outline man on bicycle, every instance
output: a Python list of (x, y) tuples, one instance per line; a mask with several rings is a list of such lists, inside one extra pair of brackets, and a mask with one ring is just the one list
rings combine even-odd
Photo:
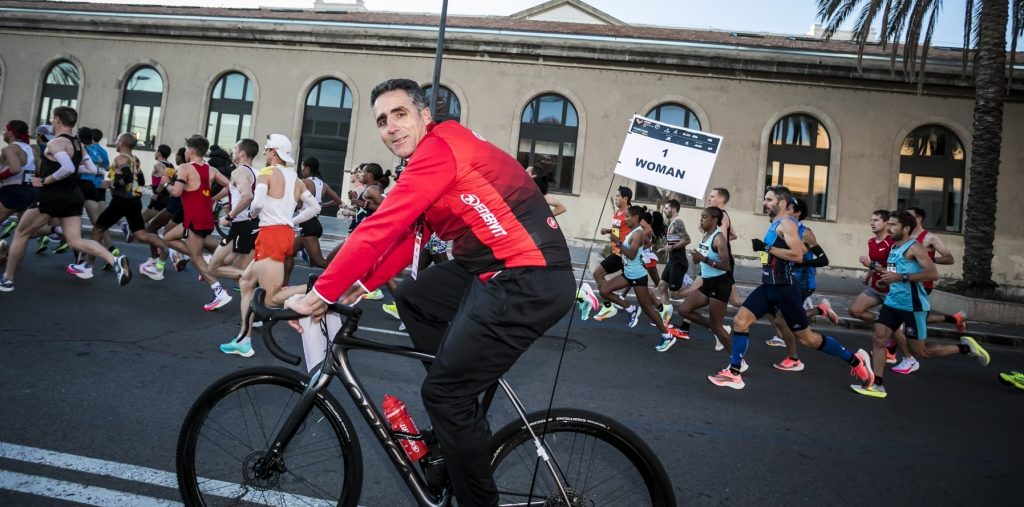
[[(434, 124), (424, 95), (416, 81), (395, 78), (377, 85), (371, 93), (371, 105), (382, 140), (395, 156), (409, 161), (400, 180), (374, 214), (361, 223), (307, 295), (288, 306), (301, 314), (321, 315), (329, 302), (351, 303), (412, 264), (413, 274), (400, 285), (394, 297), (415, 347), (437, 354), (422, 386), (422, 397), (447, 463), (455, 498), (464, 506), (497, 505), (497, 493), (488, 458), (489, 428), (476, 398), (507, 371), (534, 340), (566, 314), (573, 302), (574, 277), (566, 241), (541, 192), (514, 158), (455, 121)], [(438, 264), (418, 273), (415, 258), (432, 231), (444, 240), (453, 240), (453, 262)]]

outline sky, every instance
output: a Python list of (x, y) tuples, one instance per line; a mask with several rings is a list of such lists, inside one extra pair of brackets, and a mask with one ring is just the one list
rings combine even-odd
[[(792, 35), (806, 34), (815, 22), (817, 8), (815, 0), (631, 0), (583, 0), (590, 5), (627, 23), (691, 28), (765, 32)], [(314, 0), (84, 0), (105, 3), (209, 6), (244, 8), (257, 6), (297, 8), (311, 8)], [(449, 0), (448, 14), (485, 15), (507, 15), (544, 3), (545, 0)], [(934, 36), (933, 45), (960, 47), (963, 41), (963, 11), (966, 0), (945, 0), (942, 14)], [(442, 0), (363, 0), (367, 9), (373, 11), (416, 12), (440, 12)], [(338, 0), (344, 3), (350, 0)]]

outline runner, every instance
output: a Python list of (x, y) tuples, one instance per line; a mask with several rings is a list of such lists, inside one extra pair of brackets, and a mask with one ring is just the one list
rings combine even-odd
[(168, 159), (171, 154), (171, 147), (165, 144), (159, 145), (154, 153), (154, 164), (151, 170), (151, 182), (150, 187), (153, 192), (152, 196), (146, 209), (143, 213), (143, 217), (147, 223), (161, 211), (166, 208), (170, 196), (164, 187), (161, 187), (161, 183), (168, 170), (172, 170), (174, 166)]
[(872, 363), (874, 374), (849, 387), (857, 393), (872, 397), (885, 398), (887, 394), (883, 381), (884, 367), (887, 361), (882, 351), (895, 331), (902, 325), (915, 357), (926, 358), (949, 356), (958, 354), (976, 358), (983, 367), (990, 363), (989, 353), (972, 338), (967, 336), (961, 337), (959, 345), (926, 344), (927, 332), (926, 318), (931, 305), (923, 284), (938, 278), (938, 272), (925, 248), (914, 239), (913, 231), (917, 223), (914, 214), (901, 210), (891, 214), (888, 223), (888, 231), (894, 242), (887, 261), (887, 267), (875, 266), (874, 271), (879, 272), (882, 280), (889, 285), (889, 291), (875, 324)]
[[(282, 306), (284, 298), (277, 296), (285, 281), (284, 276), (284, 261), (294, 255), (294, 224), (304, 222), (320, 213), (320, 205), (299, 178), (293, 166), (292, 144), (286, 136), (279, 134), (270, 134), (265, 145), (265, 154), (268, 166), (258, 172), (255, 195), (250, 206), (250, 217), (259, 217), (260, 230), (256, 239), (254, 259), (245, 269), (240, 279), (241, 297), (241, 322), (239, 335), (229, 342), (219, 345), (223, 353), (250, 357), (255, 354), (251, 344), (250, 302), (257, 285), (267, 291), (267, 305)], [(297, 216), (294, 212), (299, 201), (305, 205)]]
[(672, 316), (671, 298), (679, 298), (679, 292), (684, 289), (685, 281), (689, 267), (685, 252), (685, 248), (690, 244), (691, 240), (687, 233), (684, 221), (679, 215), (680, 205), (676, 199), (670, 199), (663, 207), (663, 212), (668, 221), (665, 246), (658, 251), (667, 256), (667, 262), (661, 276), (661, 280), (657, 287), (658, 295), (661, 306), (661, 317), (667, 324)]
[[(28, 208), (35, 198), (36, 192), (31, 183), (36, 171), (36, 163), (38, 156), (29, 144), (28, 126), (25, 122), (18, 120), (8, 122), (3, 133), (3, 140), (7, 145), (0, 152), (0, 221), (6, 220), (16, 213), (21, 214)], [(10, 231), (5, 230), (4, 238), (16, 227), (16, 219)]]
[(229, 228), (228, 232), (212, 255), (209, 265), (210, 271), (219, 278), (240, 279), (244, 269), (251, 262), (259, 228), (259, 219), (250, 217), (250, 206), (253, 199), (256, 182), (256, 173), (252, 166), (253, 159), (259, 152), (259, 144), (254, 140), (246, 138), (239, 141), (234, 145), (231, 155), (234, 168), (230, 175), (230, 184), (225, 188), (228, 195), (228, 210), (221, 220), (221, 225)]
[(188, 163), (178, 166), (171, 184), (168, 189), (171, 196), (180, 197), (184, 216), (180, 227), (166, 234), (164, 240), (168, 247), (181, 251), (188, 251), (193, 264), (214, 293), (214, 299), (202, 308), (206, 311), (214, 311), (228, 304), (233, 298), (226, 292), (210, 270), (202, 255), (205, 240), (213, 231), (215, 224), (212, 211), (211, 182), (215, 181), (224, 187), (229, 184), (228, 179), (204, 162), (203, 158), (210, 144), (203, 136), (193, 135), (185, 140)]
[(762, 270), (762, 282), (748, 297), (733, 320), (731, 365), (707, 379), (715, 385), (742, 389), (745, 385), (740, 375), (743, 358), (746, 352), (749, 339), (748, 334), (751, 324), (774, 308), (779, 310), (790, 328), (802, 344), (822, 351), (847, 363), (852, 367), (851, 374), (857, 377), (864, 385), (871, 385), (873, 374), (869, 367), (867, 353), (861, 349), (854, 355), (831, 337), (818, 334), (810, 329), (807, 316), (801, 305), (799, 290), (792, 277), (793, 265), (802, 261), (807, 249), (799, 237), (798, 226), (792, 210), (795, 200), (788, 188), (781, 186), (771, 186), (766, 191), (763, 204), (773, 221), (763, 239), (752, 239), (753, 251), (761, 252)]
[[(631, 228), (625, 223), (627, 209), (631, 204), (631, 200), (633, 195), (632, 190), (624, 186), (620, 186), (612, 198), (615, 209), (612, 216), (612, 228), (601, 228), (601, 235), (613, 235), (620, 238), (624, 238), (631, 232)], [(593, 276), (599, 292), (603, 292), (602, 288), (607, 281), (605, 276), (621, 271), (623, 267), (623, 261), (620, 248), (616, 242), (611, 242), (611, 254), (607, 256), (593, 272)], [(611, 301), (605, 300), (600, 311), (594, 316), (595, 320), (603, 321), (612, 317), (619, 311), (613, 306)]]
[(498, 499), (487, 450), (490, 431), (484, 414), (479, 410), (477, 397), (503, 375), (544, 331), (564, 317), (573, 300), (574, 280), (568, 246), (541, 193), (513, 158), (455, 121), (434, 125), (419, 83), (409, 80), (391, 80), (376, 86), (370, 97), (381, 138), (396, 156), (410, 159), (400, 181), (378, 211), (362, 223), (307, 296), (289, 306), (302, 314), (322, 314), (328, 301), (353, 302), (362, 291), (355, 282), (360, 279), (372, 290), (405, 268), (433, 229), (442, 240), (454, 240), (454, 261), (436, 265), (403, 281), (396, 296), (415, 348), (438, 353), (423, 384), (422, 397), (447, 465), (453, 491), (460, 506), (496, 505)]
[(96, 168), (78, 140), (70, 134), (78, 120), (78, 112), (71, 107), (60, 106), (53, 109), (51, 116), (51, 125), (57, 137), (47, 143), (45, 154), (41, 157), (37, 175), (32, 180), (32, 185), (38, 189), (38, 207), (27, 209), (20, 220), (10, 247), (5, 273), (0, 279), (0, 291), (9, 292), (15, 290), (14, 279), (18, 265), (23, 258), (29, 238), (53, 217), (58, 219), (63, 228), (65, 236), (70, 246), (76, 250), (102, 258), (113, 265), (119, 285), (126, 285), (132, 278), (127, 256), (116, 257), (97, 242), (81, 238), (81, 216), (83, 209), (84, 198), (78, 186), (78, 171), (95, 172)]
[(568, 210), (559, 200), (548, 194), (549, 186), (549, 178), (533, 165), (526, 167), (526, 172), (534, 181), (538, 186), (544, 196), (547, 203), (552, 210), (553, 216), (557, 217)]
[[(162, 227), (166, 233), (175, 229), (184, 220), (180, 197), (172, 196), (167, 190), (175, 176), (176, 167), (188, 162), (185, 157), (186, 148), (182, 147), (177, 150), (175, 157), (175, 165), (166, 168), (160, 182), (154, 190), (154, 194), (167, 193), (167, 205), (148, 221), (146, 225), (146, 232), (156, 234)], [(140, 272), (155, 280), (162, 280), (165, 266), (168, 259), (169, 248), (159, 249), (150, 245), (150, 258), (140, 266)], [(148, 265), (152, 265), (152, 269), (143, 269)]]
[[(303, 183), (320, 205), (321, 209), (338, 207), (342, 201), (340, 197), (322, 178), (319, 160), (314, 157), (307, 157), (302, 164), (300, 174)], [(325, 268), (329, 264), (323, 255), (320, 244), (320, 239), (323, 234), (323, 227), (316, 215), (314, 217), (300, 224), (300, 236), (296, 241), (295, 250), (304, 254), (303, 257), (311, 267)], [(285, 280), (290, 279), (291, 267), (291, 262), (287, 263)], [(324, 202), (325, 194), (329, 200)]]
[[(856, 298), (849, 309), (851, 317), (873, 324), (877, 315), (870, 309), (883, 304), (890, 287), (881, 280), (881, 273), (875, 270), (876, 266), (886, 265), (889, 253), (892, 247), (893, 241), (888, 232), (888, 221), (891, 213), (887, 210), (880, 209), (874, 211), (870, 219), (869, 226), (874, 236), (867, 241), (868, 255), (859, 257), (860, 264), (869, 269), (860, 280), (867, 286)], [(896, 363), (895, 344), (892, 348), (886, 347), (887, 363)]]
[[(712, 206), (706, 208), (701, 212), (699, 226), (704, 235), (697, 248), (691, 253), (694, 263), (698, 263), (703, 282), (698, 292), (688, 296), (680, 308), (679, 313), (685, 318), (710, 330), (731, 354), (731, 340), (723, 325), (729, 297), (734, 282), (730, 262), (729, 243), (721, 229), (724, 211), (717, 207)], [(667, 351), (676, 341), (672, 339), (659, 345), (658, 352)], [(709, 305), (709, 318), (704, 318), (697, 310)]]

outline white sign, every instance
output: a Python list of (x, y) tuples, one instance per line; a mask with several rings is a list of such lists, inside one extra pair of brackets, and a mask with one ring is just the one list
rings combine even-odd
[(623, 145), (614, 173), (637, 181), (702, 199), (707, 188), (722, 140), (721, 136), (676, 126), (634, 115)]

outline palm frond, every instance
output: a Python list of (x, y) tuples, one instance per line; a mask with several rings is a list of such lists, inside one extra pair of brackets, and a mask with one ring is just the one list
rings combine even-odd
[(839, 29), (856, 6), (859, 0), (819, 0), (819, 4), (818, 19), (826, 23), (823, 29), (823, 39), (827, 41), (831, 39), (835, 32)]
[(858, 43), (857, 66), (858, 73), (862, 72), (862, 65), (863, 55), (870, 32), (873, 21), (881, 5), (882, 0), (871, 0), (864, 5), (855, 24), (853, 32), (854, 36), (854, 40)]
[(886, 49), (888, 38), (888, 33), (887, 29), (889, 16), (891, 11), (892, 4), (892, 0), (885, 0), (885, 4), (882, 10), (883, 14), (879, 36), (881, 48)]
[(921, 60), (921, 67), (918, 76), (918, 94), (922, 94), (928, 52), (930, 48), (933, 34), (936, 23), (941, 10), (941, 0), (937, 0), (931, 7), (931, 11), (922, 49)]

